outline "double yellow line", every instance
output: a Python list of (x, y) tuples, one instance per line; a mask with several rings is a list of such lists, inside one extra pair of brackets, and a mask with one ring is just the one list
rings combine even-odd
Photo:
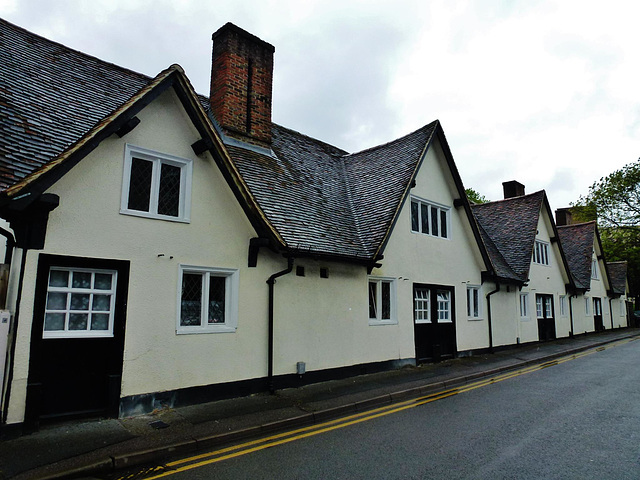
[[(359, 413), (322, 423), (258, 439), (206, 453), (171, 462), (147, 471), (153, 476), (144, 477), (149, 480), (165, 477), (180, 472), (190, 470), (272, 447), (288, 443), (402, 411), (503, 381), (522, 375), (540, 370), (624, 344), (639, 339), (635, 337), (625, 339), (539, 364), (508, 372), (461, 386), (405, 401)], [(120, 480), (135, 478), (140, 478), (140, 471), (130, 476), (120, 477)]]

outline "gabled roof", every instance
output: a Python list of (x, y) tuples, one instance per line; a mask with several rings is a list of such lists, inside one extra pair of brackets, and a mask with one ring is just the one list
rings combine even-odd
[(557, 227), (562, 247), (566, 255), (571, 273), (577, 288), (585, 290), (590, 290), (592, 259), (596, 230), (596, 221), (584, 223), (562, 226)]
[(616, 262), (607, 262), (607, 267), (611, 283), (611, 286), (614, 294), (621, 295), (625, 295), (627, 292), (627, 277), (628, 263), (625, 261), (620, 261)]
[(42, 193), (111, 134), (115, 133), (167, 88), (173, 88), (220, 167), (222, 172), (257, 231), (290, 254), (338, 257), (371, 265), (380, 258), (422, 160), (433, 139), (438, 136), (461, 201), (486, 264), (490, 265), (455, 166), (439, 122), (435, 121), (406, 136), (383, 145), (352, 154), (273, 123), (272, 150), (243, 145), (221, 135), (210, 112), (208, 99), (195, 93), (182, 69), (177, 64), (151, 78), (70, 49), (0, 20), (0, 207), (13, 208)]
[(482, 236), (490, 256), (496, 274), (504, 279), (523, 283), (527, 281), (532, 258), (532, 254), (540, 212), (544, 204), (545, 196), (544, 190), (531, 194), (488, 203), (471, 205), (472, 211), (481, 229)]

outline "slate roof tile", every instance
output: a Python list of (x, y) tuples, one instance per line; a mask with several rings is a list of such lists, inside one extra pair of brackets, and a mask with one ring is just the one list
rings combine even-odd
[(621, 295), (627, 294), (626, 293), (627, 276), (628, 264), (626, 261), (620, 261), (616, 262), (607, 262), (607, 267), (611, 283), (612, 288), (614, 293)]
[(545, 196), (544, 190), (531, 194), (488, 203), (472, 205), (472, 211), (476, 220), (479, 224), (482, 237), (497, 275), (509, 279), (524, 282), (528, 280), (534, 242), (536, 236), (539, 217)]
[(594, 245), (596, 224), (594, 221), (585, 223), (557, 227), (558, 233), (563, 250), (567, 259), (570, 271), (577, 288), (586, 290), (590, 289), (591, 279), (592, 256)]

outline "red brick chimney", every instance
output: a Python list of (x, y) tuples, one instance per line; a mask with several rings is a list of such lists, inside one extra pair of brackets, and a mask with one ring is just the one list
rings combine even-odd
[(512, 198), (525, 195), (525, 186), (522, 184), (514, 180), (511, 181), (503, 182), (504, 199)]
[(227, 23), (212, 35), (213, 44), (210, 101), (213, 115), (228, 136), (265, 147), (271, 145), (271, 113), (274, 46), (245, 31), (231, 23)]
[(556, 226), (563, 226), (572, 225), (573, 221), (571, 208), (560, 208), (555, 211), (556, 221)]

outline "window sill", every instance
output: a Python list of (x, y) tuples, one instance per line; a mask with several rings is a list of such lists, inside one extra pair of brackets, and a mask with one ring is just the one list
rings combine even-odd
[(230, 326), (226, 325), (220, 325), (213, 327), (183, 327), (175, 331), (177, 335), (203, 334), (229, 333), (234, 333), (237, 331), (237, 327)]
[(482, 317), (468, 317), (468, 321), (482, 321), (485, 319)]
[(148, 212), (129, 210), (125, 210), (121, 209), (119, 213), (123, 215), (133, 216), (137, 217), (146, 218), (157, 220), (161, 220), (179, 223), (190, 223), (190, 218), (186, 217), (174, 217), (162, 215), (148, 213)]
[(376, 326), (393, 325), (397, 325), (399, 321), (393, 319), (389, 320), (383, 320), (369, 319), (369, 326)]

